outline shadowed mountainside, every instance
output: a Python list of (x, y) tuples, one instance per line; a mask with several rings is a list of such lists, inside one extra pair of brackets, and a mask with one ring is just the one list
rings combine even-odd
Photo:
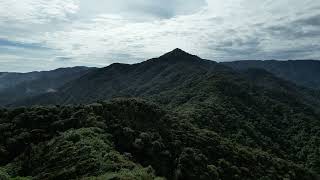
[(50, 92), (56, 92), (62, 86), (68, 82), (77, 79), (95, 68), (81, 67), (74, 67), (72, 68), (62, 68), (51, 71), (36, 72), (26, 73), (3, 73), (0, 76), (0, 105), (7, 105), (12, 103), (23, 99), (27, 97), (28, 98), (36, 96)]
[(269, 60), (263, 61), (250, 60), (246, 61), (242, 61), (226, 62), (222, 63), (223, 64), (231, 67), (237, 70), (244, 70), (252, 68), (257, 68), (264, 69), (274, 74), (279, 77), (303, 86), (320, 90), (320, 61), (312, 60), (299, 60), (281, 61)]

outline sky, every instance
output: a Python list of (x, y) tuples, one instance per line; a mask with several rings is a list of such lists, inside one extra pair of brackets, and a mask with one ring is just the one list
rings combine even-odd
[(218, 61), (224, 61), (254, 59), (277, 59), (281, 60), (292, 59), (320, 59), (320, 1), (316, 0), (211, 0), (164, 0), (158, 1), (142, 0), (0, 0), (0, 72), (6, 71), (13, 72), (24, 72), (55, 69), (60, 67), (81, 66), (89, 66), (102, 67), (116, 62), (125, 63), (137, 63), (153, 57), (157, 57), (176, 48), (180, 48), (190, 53), (195, 54), (203, 58)]

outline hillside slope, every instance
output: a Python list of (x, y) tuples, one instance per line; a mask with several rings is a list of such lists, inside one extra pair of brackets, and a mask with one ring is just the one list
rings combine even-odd
[(17, 103), (17, 105), (40, 104), (64, 104), (87, 103), (94, 102), (98, 100), (102, 100), (109, 99), (113, 97), (125, 97), (148, 96), (157, 94), (161, 92), (175, 88), (187, 82), (195, 80), (201, 76), (213, 72), (231, 71), (231, 69), (215, 62), (214, 61), (204, 60), (198, 57), (187, 53), (179, 49), (176, 49), (158, 58), (151, 59), (141, 63), (129, 65), (130, 64), (120, 64), (116, 63), (104, 68), (98, 69), (74, 81), (72, 81), (61, 87), (57, 93), (49, 93), (41, 97), (32, 98), (27, 101)]
[(312, 60), (302, 60), (280, 61), (271, 60), (263, 61), (249, 60), (247, 61), (243, 61), (225, 62), (221, 64), (231, 67), (238, 70), (244, 70), (252, 68), (257, 68), (264, 69), (276, 75), (281, 78), (286, 80), (291, 81), (299, 85), (315, 89), (320, 89), (320, 61)]
[(177, 113), (179, 118), (200, 129), (205, 129), (215, 132), (220, 136), (238, 144), (268, 152), (273, 156), (294, 162), (319, 173), (319, 163), (320, 155), (319, 151), (320, 141), (319, 134), (320, 128), (319, 101), (319, 95), (313, 91), (277, 77), (266, 71), (259, 69), (253, 69), (243, 72), (239, 72), (218, 63), (202, 59), (177, 49), (160, 57), (137, 64), (130, 65), (124, 64), (114, 64), (104, 68), (95, 70), (74, 81), (69, 82), (56, 93), (51, 93), (24, 101), (16, 105), (49, 104), (86, 104), (101, 100), (111, 99), (115, 97), (140, 97), (156, 103), (169, 111)]
[(62, 86), (68, 82), (76, 79), (89, 72), (95, 68), (81, 67), (74, 67), (72, 68), (62, 68), (51, 71), (36, 72), (26, 73), (3, 73), (0, 77), (0, 105), (8, 105), (16, 101), (23, 100), (23, 99), (32, 97), (50, 92), (55, 92)]

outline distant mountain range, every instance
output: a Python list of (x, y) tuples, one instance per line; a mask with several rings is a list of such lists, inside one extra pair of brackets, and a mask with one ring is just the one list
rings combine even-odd
[[(0, 105), (8, 105), (22, 102), (25, 100), (33, 101), (33, 99), (42, 99), (39, 95), (50, 96), (43, 100), (39, 100), (40, 102), (45, 101), (52, 104), (54, 101), (66, 103), (86, 102), (85, 97), (79, 98), (75, 96), (81, 95), (80, 91), (87, 91), (82, 93), (87, 94), (94, 89), (96, 92), (100, 90), (104, 92), (96, 93), (96, 97), (87, 97), (91, 102), (100, 99), (104, 99), (123, 95), (130, 96), (140, 95), (140, 93), (148, 93), (139, 88), (147, 88), (153, 89), (152, 82), (156, 82), (156, 86), (160, 86), (156, 80), (146, 79), (146, 77), (152, 77), (154, 73), (161, 72), (163, 74), (167, 68), (174, 68), (181, 60), (179, 56), (179, 59), (174, 59), (173, 62), (156, 62), (157, 58), (141, 63), (131, 65), (127, 64), (122, 64), (116, 63), (104, 68), (91, 68), (85, 67), (63, 68), (51, 71), (24, 73), (0, 73)], [(263, 69), (278, 77), (304, 87), (316, 90), (320, 89), (320, 61), (312, 60), (299, 60), (285, 61), (267, 60), (263, 61), (253, 60), (242, 60), (244, 61), (223, 62), (218, 64), (230, 67), (239, 72), (244, 72), (251, 69)], [(173, 54), (179, 54), (183, 56), (183, 51), (177, 49), (165, 55), (158, 58), (163, 59)], [(206, 60), (206, 63), (213, 64), (218, 67), (216, 62)], [(77, 93), (70, 93), (71, 89), (76, 89)], [(199, 62), (199, 65), (206, 66), (204, 62)], [(191, 65), (189, 71), (195, 71)], [(165, 67), (166, 63), (173, 66)], [(51, 93), (60, 92), (60, 95)], [(139, 90), (134, 89), (137, 85)], [(125, 92), (130, 90), (135, 92)], [(135, 74), (129, 74), (134, 71)], [(140, 73), (146, 71), (143, 75)], [(111, 86), (112, 83), (117, 86)], [(145, 84), (140, 87), (139, 84)], [(105, 86), (98, 88), (96, 86)], [(120, 71), (128, 71), (123, 73)], [(93, 76), (101, 76), (99, 78)], [(81, 77), (86, 74), (86, 77)], [(134, 78), (134, 81), (129, 80)], [(86, 73), (91, 72), (91, 74)]]
[[(90, 69), (94, 69), (95, 68), (81, 67), (73, 67), (71, 68), (60, 68), (55, 70), (49, 71), (37, 71), (26, 73), (5, 72), (0, 72), (0, 83), (1, 81), (0, 87), (0, 91), (10, 88), (14, 87), (22, 83), (28, 83), (37, 80), (46, 79), (50, 81), (53, 80), (59, 79), (63, 81), (58, 84), (62, 84), (69, 79), (71, 78), (67, 76), (71, 76), (78, 73), (80, 74)], [(53, 82), (51, 87), (54, 87), (57, 82)]]
[[(59, 75), (49, 78), (55, 86), (48, 85), (48, 78), (40, 78), (24, 83), (11, 84), (2, 90), (0, 98), (5, 99), (2, 104), (10, 107), (40, 105), (48, 105), (48, 109), (40, 107), (22, 108), (3, 113), (3, 120), (4, 137), (3, 141), (10, 143), (2, 145), (8, 156), (0, 156), (0, 162), (10, 162), (21, 153), (25, 152), (26, 145), (35, 140), (27, 135), (25, 141), (14, 141), (6, 134), (17, 133), (13, 136), (22, 139), (20, 132), (37, 130), (42, 136), (35, 141), (44, 142), (53, 137), (58, 144), (64, 145), (64, 141), (68, 141), (68, 133), (62, 136), (60, 132), (70, 129), (77, 137), (70, 137), (72, 142), (77, 142), (76, 138), (90, 133), (90, 138), (97, 136), (98, 131), (88, 130), (72, 130), (87, 127), (103, 128), (113, 137), (114, 149), (122, 154), (130, 153), (132, 160), (145, 166), (151, 165), (155, 170), (155, 174), (170, 179), (215, 179), (317, 179), (316, 174), (320, 174), (320, 137), (320, 95), (317, 83), (320, 76), (316, 76), (319, 72), (317, 61), (251, 61), (220, 63), (202, 59), (178, 48), (166, 54), (140, 63), (130, 65), (116, 63), (104, 68), (77, 68), (65, 69)], [(40, 172), (52, 170), (51, 175), (60, 175), (55, 170), (61, 168), (61, 174), (65, 170), (53, 163), (46, 166), (55, 168), (41, 170), (41, 164), (48, 163), (39, 156), (36, 160), (18, 159), (17, 165), (32, 161), (37, 162), (40, 169), (30, 175), (38, 177), (46, 177), (46, 173)], [(33, 151), (49, 151), (55, 156), (60, 153), (51, 152), (50, 149), (57, 149), (59, 145), (52, 143), (48, 143)], [(34, 83), (38, 92), (29, 96), (25, 89)], [(69, 175), (75, 178), (77, 177), (70, 168)], [(21, 89), (21, 96), (16, 95), (15, 90)], [(76, 150), (71, 143), (67, 146)], [(71, 78), (59, 81), (67, 76)], [(13, 126), (19, 130), (12, 131)], [(28, 168), (22, 167), (28, 173)], [(23, 120), (30, 121), (30, 125)], [(12, 121), (12, 125), (5, 124)], [(54, 160), (60, 161), (60, 157)]]
[[(59, 104), (63, 104), (86, 103), (118, 97), (131, 97), (151, 95), (168, 90), (176, 85), (180, 85), (189, 77), (194, 78), (194, 74), (201, 72), (216, 71), (232, 71), (229, 67), (242, 74), (253, 69), (262, 69), (269, 72), (278, 77), (297, 85), (316, 90), (320, 87), (320, 61), (310, 61), (306, 60), (296, 61), (239, 61), (219, 63), (213, 61), (205, 60), (193, 55), (188, 54), (180, 49), (176, 49), (160, 57), (136, 64), (124, 64), (116, 63), (104, 68), (92, 68), (78, 67), (45, 72), (38, 72), (36, 78), (34, 73), (20, 74), (13, 74), (2, 80), (6, 85), (10, 81), (15, 78), (17, 83), (9, 88), (2, 90), (0, 97), (6, 97), (6, 100), (2, 100), (0, 104), (5, 105)], [(188, 77), (183, 76), (188, 74)]]
[(22, 99), (29, 98), (39, 95), (51, 92), (55, 92), (62, 86), (68, 82), (76, 79), (96, 68), (80, 67), (74, 67), (72, 68), (62, 68), (51, 71), (36, 72), (24, 73), (0, 73), (0, 105), (10, 104), (13, 102), (18, 101)]
[(291, 81), (299, 85), (315, 89), (320, 89), (320, 61), (316, 60), (293, 60), (285, 61), (267, 60), (263, 61), (249, 60), (239, 61), (227, 62), (221, 63), (227, 66), (231, 67), (237, 70), (244, 70), (252, 68), (256, 68), (263, 69), (272, 73), (277, 76), (286, 80)]

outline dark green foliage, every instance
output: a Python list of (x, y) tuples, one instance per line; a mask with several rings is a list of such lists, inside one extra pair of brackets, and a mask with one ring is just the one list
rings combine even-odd
[[(28, 176), (37, 179), (75, 179), (79, 178), (92, 179), (154, 179), (153, 170), (149, 168), (142, 168), (139, 164), (145, 167), (151, 166), (157, 175), (171, 179), (258, 179), (265, 176), (274, 179), (317, 179), (314, 175), (303, 167), (279, 158), (274, 155), (239, 145), (231, 142), (210, 130), (199, 128), (193, 125), (183, 118), (179, 118), (176, 114), (165, 111), (157, 106), (138, 99), (118, 99), (110, 102), (102, 102), (86, 106), (36, 107), (1, 111), (1, 148), (10, 156), (2, 154), (1, 163), (5, 168), (1, 173), (5, 176)], [(23, 116), (24, 121), (20, 121)]]
[(196, 179), (201, 179), (206, 180), (213, 179), (217, 179), (219, 178), (219, 174), (216, 167), (213, 165), (208, 165), (208, 160), (206, 156), (202, 154), (203, 153), (199, 150), (194, 149), (190, 148), (185, 148), (179, 157), (178, 162), (177, 161), (178, 165), (176, 172), (176, 178), (179, 179), (186, 180), (191, 179), (189, 180)]
[[(76, 179), (81, 177), (98, 176), (107, 173), (112, 173), (116, 174), (123, 171), (130, 171), (139, 168), (136, 164), (128, 160), (116, 151), (111, 141), (111, 135), (107, 134), (102, 130), (97, 128), (83, 128), (75, 130), (70, 130), (56, 137), (51, 140), (37, 145), (33, 145), (11, 163), (6, 166), (11, 175), (18, 175), (31, 176), (37, 179)], [(149, 175), (146, 171), (145, 176), (153, 177), (151, 170)]]

